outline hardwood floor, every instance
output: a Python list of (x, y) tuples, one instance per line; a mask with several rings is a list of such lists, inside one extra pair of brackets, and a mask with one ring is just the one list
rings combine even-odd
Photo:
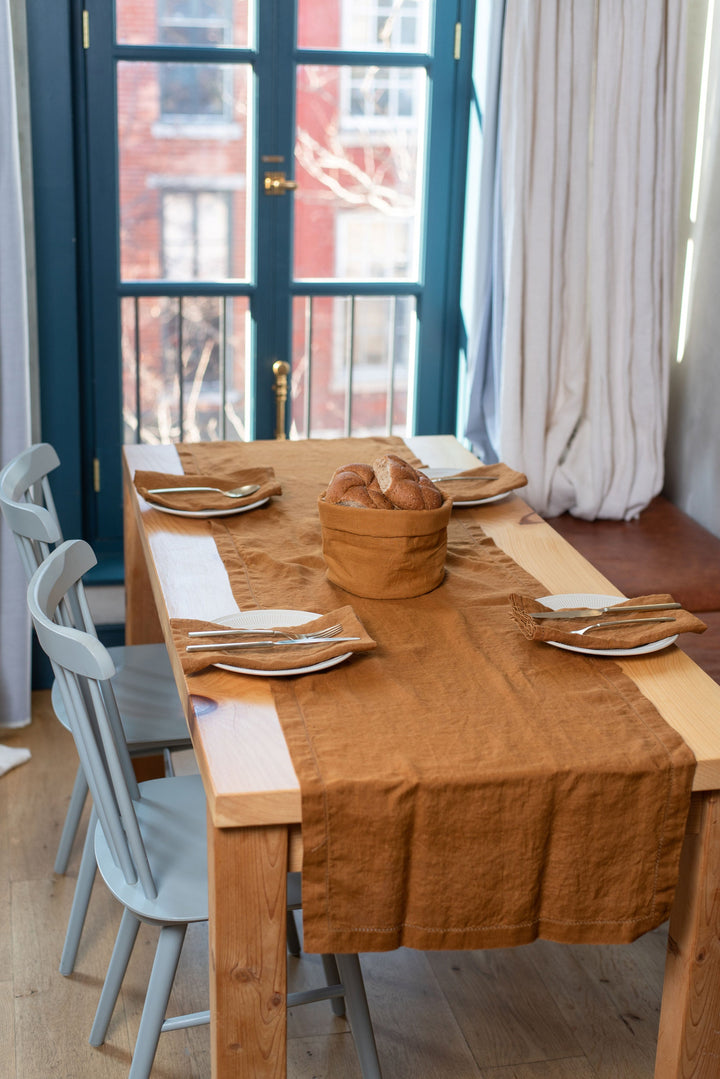
[[(625, 947), (568, 947), (541, 941), (525, 948), (471, 953), (421, 953), (409, 951), (363, 956), (363, 967), (385, 1079), (652, 1079), (666, 938), (662, 928)], [(119, 917), (118, 908), (99, 881), (95, 887), (75, 973), (68, 979), (58, 973), (58, 963), (80, 855), (76, 849), (67, 877), (56, 877), (51, 869), (77, 762), (71, 738), (52, 716), (48, 692), (35, 693), (33, 725), (15, 734), (3, 734), (3, 742), (30, 747), (33, 759), (0, 778), (0, 818), (6, 823), (0, 834), (0, 1075), (5, 1079), (123, 1079), (127, 1074), (154, 947), (154, 931), (141, 931), (107, 1041), (101, 1049), (90, 1048), (87, 1038)], [(333, 1016), (328, 1002), (297, 1008), (289, 1016), (288, 1075), (292, 1079), (359, 1079), (360, 1073), (346, 1022)], [(201, 1028), (162, 1035), (153, 1079), (206, 1079), (210, 1074), (208, 1029)], [(207, 1007), (206, 931), (196, 926), (188, 934), (171, 1006), (175, 1013)], [(321, 981), (318, 957), (307, 955), (290, 961), (292, 986)]]

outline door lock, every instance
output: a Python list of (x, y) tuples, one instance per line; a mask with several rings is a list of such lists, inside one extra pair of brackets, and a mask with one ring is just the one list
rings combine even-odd
[(288, 191), (296, 189), (298, 185), (295, 181), (287, 180), (284, 172), (266, 172), (264, 178), (264, 189), (266, 194), (271, 195), (280, 195), (284, 194)]

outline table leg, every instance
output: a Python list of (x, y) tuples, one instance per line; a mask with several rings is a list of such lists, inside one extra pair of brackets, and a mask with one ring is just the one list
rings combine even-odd
[(285, 1079), (287, 1022), (286, 1007), (286, 899), (288, 852), (288, 829), (282, 826), (217, 829), (208, 823), (211, 1044), (213, 1079)]
[(720, 1069), (720, 791), (694, 793), (681, 860), (680, 879), (671, 915), (655, 1072), (656, 1079), (717, 1079)]

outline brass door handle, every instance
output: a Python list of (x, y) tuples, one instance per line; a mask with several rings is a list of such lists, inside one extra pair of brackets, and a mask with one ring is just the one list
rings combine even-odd
[(267, 172), (264, 177), (264, 189), (266, 194), (273, 195), (281, 195), (290, 190), (294, 190), (298, 186), (296, 182), (286, 179), (284, 172)]
[(274, 361), (272, 370), (275, 376), (275, 380), (273, 388), (276, 399), (276, 430), (275, 439), (280, 440), (285, 440), (285, 413), (288, 394), (288, 376), (291, 370), (290, 365), (284, 361)]

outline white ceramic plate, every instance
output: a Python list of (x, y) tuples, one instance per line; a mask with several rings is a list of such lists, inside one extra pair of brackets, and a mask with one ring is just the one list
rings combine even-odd
[[(454, 501), (453, 506), (455, 508), (471, 507), (490, 503), (498, 501), (507, 497), (510, 492), (504, 492), (483, 499), (473, 500), (462, 500)], [(434, 481), (441, 481), (444, 477), (457, 475), (458, 471), (463, 469), (453, 468), (439, 468), (434, 468), (420, 469), (428, 478)]]
[(453, 501), (453, 508), (460, 508), (477, 506), (492, 503), (507, 498), (511, 492), (502, 492), (502, 493), (482, 499), (476, 500), (463, 500)]
[(231, 506), (227, 509), (210, 509), (198, 511), (184, 511), (162, 506), (151, 502), (147, 503), (154, 509), (167, 514), (192, 518), (202, 518), (221, 517), (238, 514), (252, 510), (263, 505), (269, 501), (269, 496), (249, 504)]
[[(623, 597), (610, 595), (590, 594), (559, 594), (541, 597), (538, 600), (550, 609), (557, 610), (570, 607), (591, 607), (595, 608), (612, 605), (616, 605), (624, 601)], [(623, 657), (647, 654), (664, 649), (676, 641), (678, 635), (676, 634), (648, 644), (626, 649), (606, 649), (588, 648), (550, 641), (545, 642), (555, 647), (566, 650), (591, 655), (598, 655), (612, 657)]]
[[(276, 609), (266, 609), (244, 612), (239, 612), (214, 619), (217, 624), (231, 628), (266, 629), (277, 627), (302, 625), (320, 616), (316, 613), (303, 611)], [(268, 671), (221, 663), (215, 664), (218, 668), (234, 672), (267, 677), (292, 676), (319, 671), (335, 666), (350, 657), (353, 653), (349, 652), (315, 664), (287, 669)]]

